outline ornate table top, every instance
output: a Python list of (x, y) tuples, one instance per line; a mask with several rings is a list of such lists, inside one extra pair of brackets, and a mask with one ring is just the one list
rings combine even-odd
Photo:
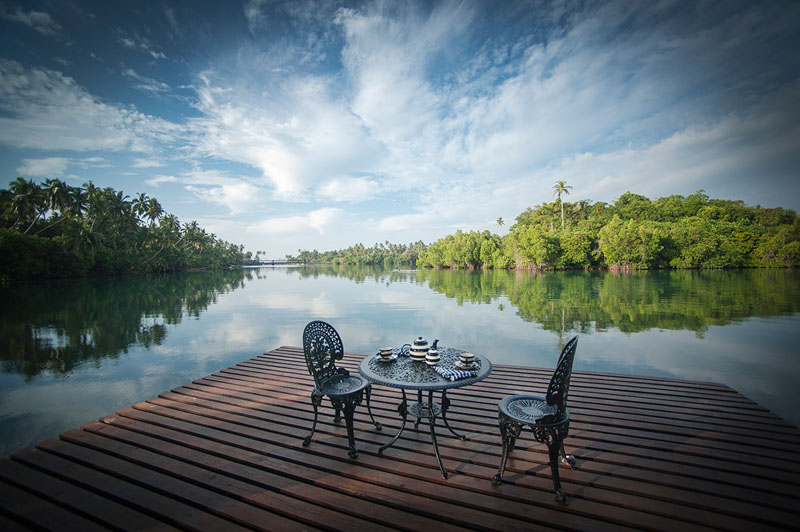
[[(372, 354), (364, 358), (360, 364), (359, 369), (360, 374), (368, 380), (376, 384), (399, 388), (415, 390), (439, 390), (462, 387), (481, 381), (491, 373), (492, 367), (491, 362), (484, 356), (475, 354), (474, 361), (476, 376), (459, 379), (452, 381), (442, 376), (424, 362), (414, 362), (410, 356), (400, 355), (394, 361), (384, 362), (379, 360), (379, 355)], [(439, 366), (443, 368), (458, 369), (455, 364), (464, 350), (444, 347), (439, 348), (440, 359)]]

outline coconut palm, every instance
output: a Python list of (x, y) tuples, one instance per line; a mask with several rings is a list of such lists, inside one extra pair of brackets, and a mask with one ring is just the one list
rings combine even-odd
[(21, 177), (19, 177), (9, 185), (10, 198), (9, 202), (10, 212), (10, 217), (14, 219), (13, 227), (26, 225), (27, 229), (22, 232), (26, 233), (36, 222), (44, 209), (43, 194), (39, 186), (31, 180), (27, 180)]
[(498, 217), (496, 221), (496, 223), (498, 227), (502, 227), (504, 225), (504, 221), (502, 217)]
[(569, 194), (569, 189), (573, 188), (572, 186), (566, 185), (566, 181), (562, 180), (558, 180), (553, 186), (554, 191), (553, 195), (556, 196), (557, 194), (561, 210), (561, 228), (563, 231), (564, 225), (564, 212), (563, 203), (561, 199), (561, 194)]
[(150, 224), (154, 225), (155, 221), (159, 219), (164, 213), (163, 209), (159, 202), (154, 198), (150, 198), (147, 202), (145, 211), (145, 215), (150, 219)]
[(134, 213), (139, 217), (143, 218), (147, 216), (147, 210), (149, 199), (148, 195), (145, 193), (138, 193), (136, 198), (131, 201), (131, 205)]

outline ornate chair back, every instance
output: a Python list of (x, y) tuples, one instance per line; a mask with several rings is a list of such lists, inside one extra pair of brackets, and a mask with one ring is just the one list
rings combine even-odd
[(557, 412), (554, 414), (552, 422), (556, 422), (562, 420), (566, 415), (567, 410), (566, 406), (569, 387), (573, 363), (579, 337), (575, 336), (565, 345), (562, 351), (548, 387), (546, 397), (546, 401), (548, 405), (557, 407)]
[(348, 374), (347, 370), (336, 367), (336, 360), (342, 360), (344, 354), (342, 341), (336, 330), (329, 324), (323, 321), (311, 321), (305, 328), (303, 334), (303, 349), (309, 373), (313, 376), (316, 385), (319, 389), (322, 382), (331, 376), (343, 374)]

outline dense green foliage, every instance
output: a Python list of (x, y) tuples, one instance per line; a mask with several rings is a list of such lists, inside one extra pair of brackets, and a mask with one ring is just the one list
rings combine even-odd
[(676, 195), (652, 200), (640, 195), (625, 192), (613, 205), (584, 201), (562, 203), (560, 199), (527, 209), (521, 213), (507, 235), (501, 237), (490, 232), (458, 231), (435, 242), (419, 253), (417, 266), (459, 268), (508, 268), (541, 270), (606, 268), (615, 269), (688, 268), (792, 267), (800, 265), (800, 219), (794, 211), (778, 208), (749, 207), (740, 201), (710, 199), (702, 190), (687, 197)]
[(219, 239), (198, 226), (196, 222), (183, 224), (173, 215), (165, 213), (156, 199), (140, 193), (132, 200), (111, 188), (99, 188), (90, 183), (75, 188), (57, 179), (48, 179), (41, 185), (19, 177), (5, 190), (0, 190), (0, 276), (16, 278), (66, 277), (116, 274), (127, 272), (162, 272), (201, 268), (219, 268), (239, 265), (250, 259), (250, 253), (245, 254), (242, 248)]
[(366, 265), (397, 267), (404, 265), (415, 266), (420, 252), (425, 249), (424, 243), (420, 241), (407, 245), (401, 244), (393, 244), (386, 241), (367, 248), (360, 243), (341, 250), (322, 252), (316, 251), (298, 250), (298, 256), (286, 255), (288, 260), (314, 264), (332, 264), (365, 266)]

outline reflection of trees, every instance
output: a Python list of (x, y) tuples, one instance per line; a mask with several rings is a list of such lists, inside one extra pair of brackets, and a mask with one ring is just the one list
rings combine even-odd
[(638, 271), (622, 273), (565, 271), (544, 273), (515, 270), (421, 270), (414, 272), (391, 271), (378, 267), (321, 266), (290, 269), (286, 273), (298, 272), (301, 277), (315, 278), (321, 276), (343, 277), (358, 282), (373, 280), (377, 282), (415, 282), (424, 284), (458, 303), (492, 304), (500, 297), (506, 296), (522, 320), (539, 323), (544, 328), (561, 334), (615, 328), (627, 333), (651, 329), (691, 330), (701, 334), (711, 325), (724, 325), (750, 317), (767, 317), (800, 312), (800, 273), (796, 270), (710, 270)]
[(246, 270), (227, 271), (140, 277), (125, 279), (58, 281), (18, 285), (0, 285), (0, 298), (5, 306), (0, 318), (0, 358), (4, 371), (20, 373), (30, 378), (43, 372), (66, 373), (83, 361), (116, 357), (133, 345), (148, 347), (161, 344), (167, 333), (167, 325), (180, 323), (181, 319), (188, 316), (196, 317), (217, 300), (217, 296), (243, 286), (245, 279), (253, 274)]
[(427, 270), (418, 272), (419, 279), (427, 282), (432, 289), (459, 302), (490, 303), (500, 296), (507, 296), (522, 320), (540, 323), (544, 329), (561, 332), (613, 328), (629, 333), (655, 328), (674, 330), (686, 329), (702, 333), (709, 325), (723, 325), (750, 317), (765, 317), (800, 312), (800, 272), (793, 270), (678, 271), (637, 272), (622, 274), (595, 272), (572, 272), (540, 273), (513, 271), (459, 271)]
[(360, 283), (369, 280), (373, 280), (376, 282), (396, 282), (410, 280), (415, 280), (417, 277), (416, 273), (408, 270), (394, 270), (381, 266), (366, 265), (358, 266), (336, 265), (320, 265), (297, 268), (287, 268), (286, 271), (288, 275), (298, 275), (302, 278), (317, 278), (322, 276), (329, 277), (342, 277)]

